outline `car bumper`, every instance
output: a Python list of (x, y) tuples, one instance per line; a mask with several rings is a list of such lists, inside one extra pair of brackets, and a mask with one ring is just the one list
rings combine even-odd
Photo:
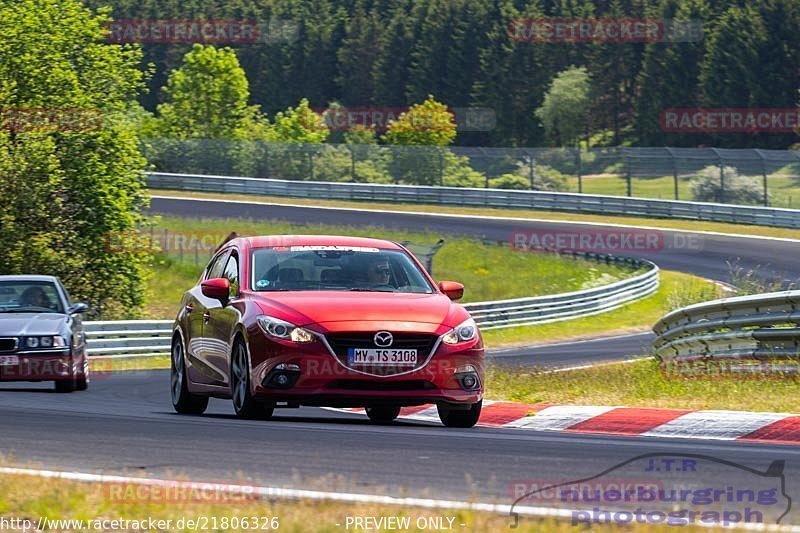
[[(254, 396), (262, 401), (295, 403), (305, 405), (344, 407), (359, 407), (384, 404), (410, 406), (431, 403), (445, 403), (455, 405), (473, 404), (483, 400), (484, 391), (485, 353), (480, 339), (463, 346), (439, 345), (420, 367), (412, 369), (398, 368), (392, 375), (376, 375), (349, 367), (318, 342), (301, 350), (296, 346), (284, 345), (257, 338), (251, 339), (250, 350)], [(465, 387), (461, 377), (469, 368), (477, 383), (471, 387)], [(276, 386), (275, 373), (284, 373), (290, 377), (288, 385)]]
[(6, 364), (0, 365), (0, 381), (44, 381), (68, 379), (83, 372), (83, 367), (80, 361), (73, 358), (68, 350), (60, 351), (30, 352), (22, 352), (3, 354), (2, 358), (14, 357), (18, 359), (17, 364)]

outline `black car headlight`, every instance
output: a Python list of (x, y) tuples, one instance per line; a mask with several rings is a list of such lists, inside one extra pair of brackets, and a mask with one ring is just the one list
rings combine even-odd
[(264, 333), (271, 337), (302, 344), (314, 342), (316, 338), (314, 334), (305, 329), (298, 327), (293, 324), (277, 318), (265, 315), (261, 315), (256, 318), (258, 323)]
[(474, 340), (477, 336), (477, 326), (474, 320), (470, 318), (457, 326), (447, 333), (442, 338), (442, 342), (449, 345), (454, 345), (459, 343)]
[(62, 348), (66, 347), (66, 340), (61, 336), (57, 335), (53, 336), (34, 336), (24, 337), (22, 341), (22, 346), (27, 349), (43, 349)]

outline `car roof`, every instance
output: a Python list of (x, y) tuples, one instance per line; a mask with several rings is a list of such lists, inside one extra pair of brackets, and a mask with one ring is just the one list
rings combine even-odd
[(0, 275), (0, 281), (5, 281), (40, 282), (50, 282), (54, 283), (57, 282), (57, 278), (53, 276), (43, 275)]
[(323, 235), (276, 235), (272, 236), (262, 236), (242, 238), (237, 240), (245, 241), (250, 248), (260, 248), (282, 246), (341, 246), (366, 247), (397, 250), (401, 248), (398, 244), (388, 240), (358, 237)]

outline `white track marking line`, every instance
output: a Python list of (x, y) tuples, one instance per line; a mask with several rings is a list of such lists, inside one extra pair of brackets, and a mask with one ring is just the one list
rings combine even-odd
[[(211, 198), (197, 198), (178, 196), (171, 196), (151, 195), (150, 197), (156, 199), (227, 203), (234, 204), (276, 206), (309, 209), (346, 211), (355, 212), (396, 214), (432, 217), (470, 219), (523, 222), (537, 222), (559, 224), (643, 229), (679, 233), (689, 233), (703, 235), (766, 240), (796, 243), (800, 243), (800, 239), (730, 233), (711, 231), (632, 225), (615, 223), (563, 220), (517, 217), (509, 217), (486, 215), (473, 215), (449, 213), (439, 213), (412, 211), (371, 209), (347, 207), (318, 206), (287, 203), (235, 200)], [(677, 219), (688, 222), (709, 222), (690, 219)], [(780, 229), (792, 229), (790, 228), (776, 228)]]
[(585, 421), (608, 412), (617, 408), (608, 406), (552, 406), (544, 409), (531, 416), (524, 417), (520, 419), (506, 424), (501, 427), (516, 428), (540, 431), (561, 431), (581, 422)]
[[(209, 483), (111, 475), (6, 467), (0, 467), (0, 474), (36, 476), (46, 478), (92, 483), (124, 483), (147, 486), (154, 486), (176, 490), (213, 491), (256, 496), (264, 498), (305, 499), (417, 507), (433, 509), (468, 510), (504, 514), (508, 514), (511, 521), (511, 513), (529, 517), (544, 518), (573, 519), (578, 510), (518, 505), (496, 504), (420, 498), (408, 498), (352, 493), (344, 493), (270, 487), (251, 485)], [(731, 528), (755, 531), (775, 531), (800, 532), (800, 527), (756, 524), (737, 524)], [(719, 525), (708, 525), (699, 522), (698, 526), (719, 528)]]
[(652, 437), (693, 438), (707, 440), (735, 440), (744, 436), (765, 426), (792, 416), (791, 414), (714, 410), (708, 410), (688, 413), (642, 434), (641, 436)]

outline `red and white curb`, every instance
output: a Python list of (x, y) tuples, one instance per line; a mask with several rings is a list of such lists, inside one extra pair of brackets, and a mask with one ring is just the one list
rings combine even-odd
[[(532, 405), (508, 402), (485, 401), (478, 426), (573, 433), (715, 440), (730, 440), (774, 443), (779, 444), (800, 444), (800, 414), (756, 412), (717, 410), (692, 410), (616, 407), (610, 406), (575, 406), (542, 404)], [(439, 422), (436, 406), (431, 405), (402, 408), (399, 419), (428, 422)], [(364, 409), (332, 409), (341, 412), (364, 414)]]

